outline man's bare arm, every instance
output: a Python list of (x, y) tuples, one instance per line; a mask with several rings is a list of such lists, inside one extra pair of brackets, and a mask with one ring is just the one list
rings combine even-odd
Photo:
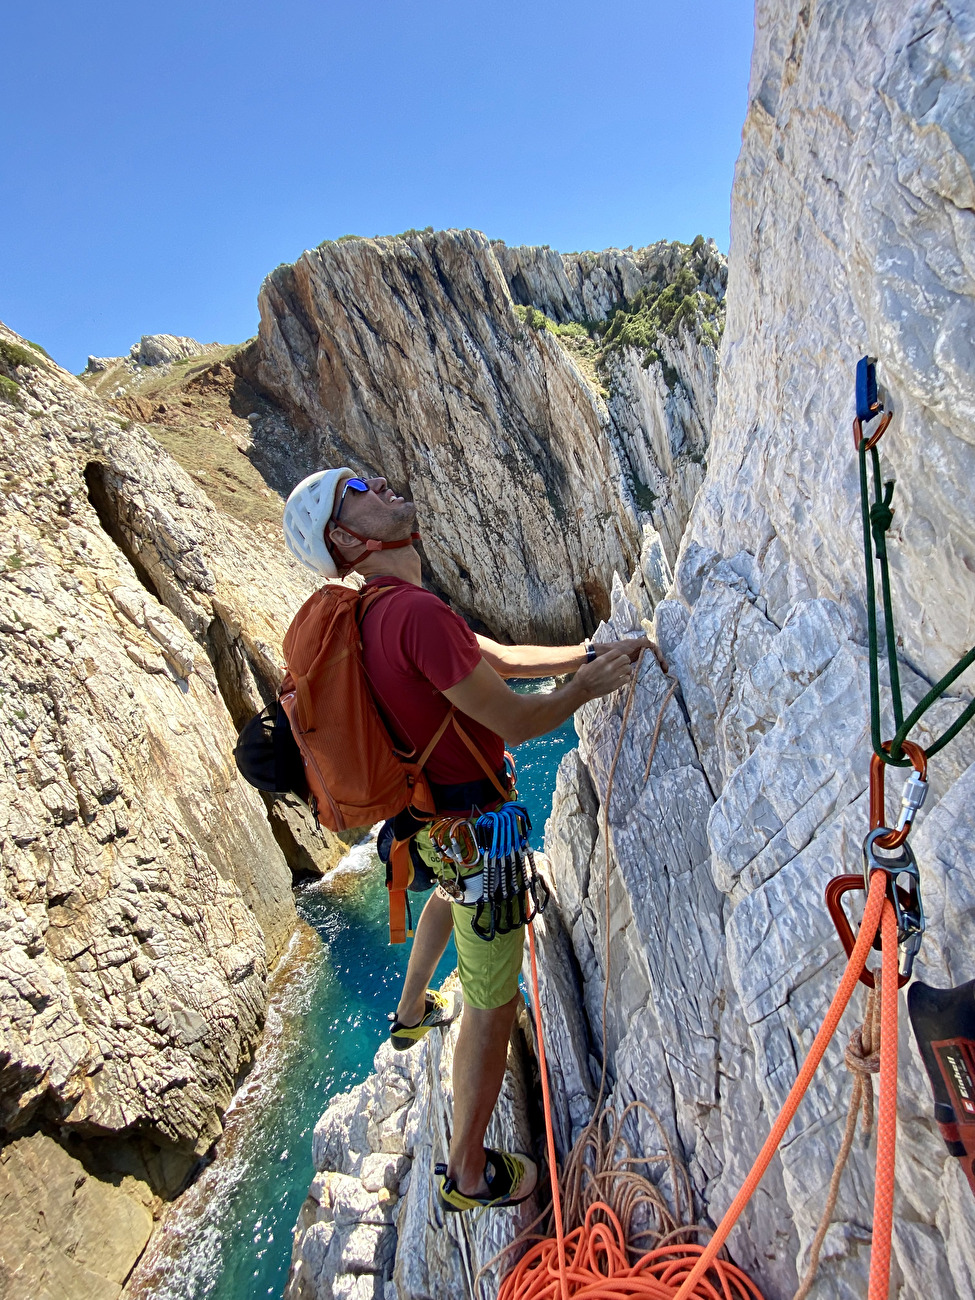
[(610, 652), (601, 655), (591, 663), (582, 665), (568, 684), (548, 694), (520, 695), (511, 690), (484, 657), (470, 675), (442, 694), (461, 711), (504, 738), (510, 745), (517, 745), (530, 738), (547, 733), (560, 725), (583, 703), (611, 692), (628, 683), (633, 669), (628, 656), (621, 652)]
[[(478, 634), (477, 639), (483, 657), (502, 678), (541, 678), (574, 673), (587, 662), (587, 644), (557, 647), (530, 646), (526, 645), (506, 646)], [(650, 642), (645, 638), (630, 638), (622, 641), (606, 642), (592, 645), (597, 658), (609, 653), (625, 653), (632, 663), (642, 649), (650, 648)]]

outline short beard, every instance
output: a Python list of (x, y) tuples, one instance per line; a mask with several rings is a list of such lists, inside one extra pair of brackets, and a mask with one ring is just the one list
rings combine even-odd
[(383, 541), (401, 540), (413, 531), (417, 515), (417, 511), (415, 503), (411, 501), (403, 501), (396, 509), (396, 517), (389, 519), (385, 527), (372, 533), (376, 540)]

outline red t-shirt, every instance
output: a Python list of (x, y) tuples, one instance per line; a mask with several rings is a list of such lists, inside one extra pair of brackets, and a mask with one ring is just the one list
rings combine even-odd
[[(470, 675), (482, 657), (475, 636), (461, 618), (433, 593), (397, 578), (384, 576), (371, 579), (368, 585), (399, 589), (376, 598), (362, 620), (363, 665), (384, 721), (402, 747), (422, 753), (440, 725), (451, 705), (442, 693)], [(450, 725), (432, 752), (424, 769), (429, 779), (439, 785), (459, 784), (483, 779), (486, 773)], [(504, 743), (501, 737), (458, 710), (457, 717), (494, 772), (500, 772), (504, 763)]]

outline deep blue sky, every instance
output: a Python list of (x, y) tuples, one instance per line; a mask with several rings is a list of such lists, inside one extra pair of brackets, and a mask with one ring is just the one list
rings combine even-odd
[(519, 0), (413, 0), (260, 0), (172, 0), (164, 4), (32, 0), (4, 14), (3, 165), (0, 171), (0, 318), (77, 372), (90, 354), (120, 354), (143, 333), (169, 332), (232, 343), (256, 332), (256, 294), (265, 273), (328, 237), (395, 233), (410, 227), (472, 226), (510, 243), (547, 243), (564, 251), (710, 234), (727, 250), (730, 189), (744, 115), (753, 24), (751, 0)]

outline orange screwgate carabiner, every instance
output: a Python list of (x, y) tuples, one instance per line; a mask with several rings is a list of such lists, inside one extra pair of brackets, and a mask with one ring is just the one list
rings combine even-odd
[[(916, 815), (923, 803), (927, 792), (927, 755), (922, 747), (911, 741), (903, 741), (901, 747), (910, 759), (914, 770), (905, 784), (902, 800), (902, 808), (897, 827), (887, 836), (877, 839), (876, 846), (885, 850), (892, 850), (904, 844), (909, 834)], [(870, 777), (870, 830), (876, 830), (887, 826), (885, 804), (885, 770), (887, 765), (879, 755), (875, 754), (871, 758)], [(883, 748), (889, 752), (891, 741), (884, 742)]]
[[(893, 412), (885, 411), (881, 415), (880, 422), (877, 428), (865, 441), (864, 450), (870, 450), (880, 441), (893, 418)], [(861, 444), (864, 440), (861, 418), (857, 417), (853, 423), (853, 436), (855, 449), (859, 452)]]

